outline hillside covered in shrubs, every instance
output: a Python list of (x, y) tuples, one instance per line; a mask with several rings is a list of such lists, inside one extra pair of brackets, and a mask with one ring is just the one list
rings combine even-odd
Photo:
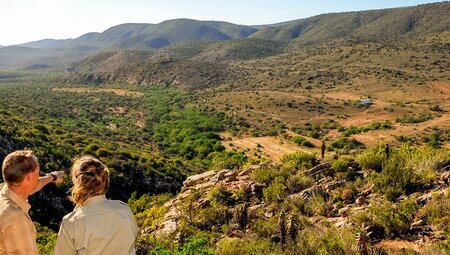
[(420, 148), (404, 144), (400, 147), (387, 150), (385, 144), (381, 143), (354, 155), (318, 160), (315, 155), (301, 152), (285, 155), (279, 164), (267, 163), (231, 169), (215, 170), (192, 176), (186, 180), (180, 193), (174, 197), (168, 195), (150, 196), (129, 199), (129, 203), (136, 215), (141, 231), (140, 249), (149, 254), (449, 254), (450, 231), (447, 221), (450, 215), (449, 202), (450, 151), (444, 149)]

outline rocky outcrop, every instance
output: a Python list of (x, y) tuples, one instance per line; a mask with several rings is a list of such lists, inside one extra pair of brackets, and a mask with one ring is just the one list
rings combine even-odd
[[(371, 213), (371, 207), (381, 205), (386, 201), (380, 193), (376, 191), (374, 184), (370, 182), (356, 189), (348, 188), (354, 185), (350, 180), (336, 175), (329, 163), (323, 163), (309, 169), (299, 171), (293, 174), (302, 174), (312, 179), (314, 183), (293, 194), (284, 186), (284, 195), (275, 202), (271, 203), (263, 201), (263, 194), (268, 184), (255, 182), (250, 176), (259, 166), (251, 166), (244, 169), (234, 170), (227, 169), (210, 171), (187, 178), (184, 182), (180, 193), (165, 205), (168, 209), (161, 226), (157, 231), (157, 234), (167, 234), (176, 232), (187, 217), (198, 217), (200, 213), (206, 214), (214, 212), (214, 200), (210, 194), (219, 187), (226, 194), (234, 196), (238, 193), (246, 199), (238, 201), (234, 199), (232, 203), (221, 205), (221, 215), (227, 219), (216, 225), (212, 224), (208, 227), (216, 229), (223, 225), (227, 226), (224, 236), (240, 238), (253, 238), (255, 222), (269, 220), (278, 224), (278, 233), (274, 234), (271, 239), (273, 243), (282, 245), (291, 234), (294, 241), (297, 232), (300, 228), (297, 222), (299, 219), (291, 209), (286, 209), (291, 204), (299, 203), (308, 206), (308, 203), (315, 203), (314, 197), (321, 197), (326, 199), (319, 213), (301, 212), (307, 224), (340, 227), (355, 226), (354, 215), (359, 214)], [(445, 191), (449, 178), (446, 161), (436, 163), (442, 178), (426, 190), (402, 196), (398, 198), (397, 202), (409, 199), (415, 199), (418, 205), (422, 207), (432, 202), (434, 196), (445, 196)], [(409, 229), (404, 232), (401, 237), (416, 243), (434, 242), (433, 231), (426, 219), (419, 216), (410, 223)], [(364, 250), (364, 246), (373, 248), (386, 237), (385, 229), (377, 224), (362, 224), (361, 250)], [(353, 161), (351, 167), (359, 178), (364, 178), (365, 173)], [(193, 209), (193, 216), (186, 212), (186, 208)], [(340, 196), (338, 201), (329, 198), (335, 197)], [(272, 170), (277, 171), (281, 169), (276, 166)], [(193, 219), (192, 223), (200, 224)], [(208, 226), (204, 224), (196, 227)], [(271, 172), (271, 167), (266, 170)], [(291, 228), (294, 225), (298, 227)]]
[[(170, 233), (176, 230), (181, 213), (180, 207), (188, 197), (196, 193), (200, 192), (199, 198), (195, 201), (193, 201), (193, 206), (196, 207), (202, 208), (210, 203), (207, 193), (208, 190), (217, 185), (221, 185), (226, 188), (227, 191), (232, 192), (239, 189), (243, 189), (246, 197), (250, 199), (259, 200), (262, 196), (262, 190), (265, 185), (257, 183), (251, 180), (249, 174), (259, 166), (252, 166), (241, 170), (231, 170), (227, 169), (223, 170), (215, 170), (196, 175), (190, 176), (184, 181), (182, 190), (175, 198), (168, 202), (165, 206), (169, 207), (169, 212), (165, 215), (164, 220), (159, 231), (161, 233)], [(250, 212), (261, 206), (256, 204), (245, 210)], [(236, 208), (231, 208), (232, 213), (236, 214)]]

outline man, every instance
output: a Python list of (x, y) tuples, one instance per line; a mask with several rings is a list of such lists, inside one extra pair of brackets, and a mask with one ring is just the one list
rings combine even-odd
[(4, 160), (2, 166), (2, 175), (5, 183), (0, 185), (0, 254), (15, 255), (38, 255), (36, 243), (36, 229), (28, 213), (31, 206), (27, 200), (30, 195), (38, 191), (51, 182), (58, 183), (62, 183), (63, 179), (63, 171), (56, 171), (46, 176), (39, 177), (39, 165), (37, 159), (31, 150), (22, 150), (10, 153)]

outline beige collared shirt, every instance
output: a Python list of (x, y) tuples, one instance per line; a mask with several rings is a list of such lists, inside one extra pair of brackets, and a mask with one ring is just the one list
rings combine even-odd
[(28, 202), (19, 196), (6, 185), (0, 183), (0, 255), (38, 255), (38, 250), (36, 244), (36, 229), (28, 213), (30, 206)]
[(59, 231), (54, 253), (56, 255), (124, 255), (135, 254), (135, 239), (138, 229), (131, 211), (125, 203), (114, 200), (108, 200), (104, 195), (92, 197), (88, 199), (83, 206), (74, 208), (74, 211), (68, 214), (64, 217)]

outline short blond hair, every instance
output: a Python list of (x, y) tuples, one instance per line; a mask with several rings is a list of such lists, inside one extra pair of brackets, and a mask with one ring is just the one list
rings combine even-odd
[(88, 198), (96, 196), (105, 194), (108, 190), (109, 186), (109, 170), (101, 161), (96, 158), (92, 156), (83, 156), (75, 160), (71, 170), (71, 174), (72, 180), (74, 186), (71, 189), (71, 193), (70, 200), (77, 206), (81, 206), (85, 203)]

